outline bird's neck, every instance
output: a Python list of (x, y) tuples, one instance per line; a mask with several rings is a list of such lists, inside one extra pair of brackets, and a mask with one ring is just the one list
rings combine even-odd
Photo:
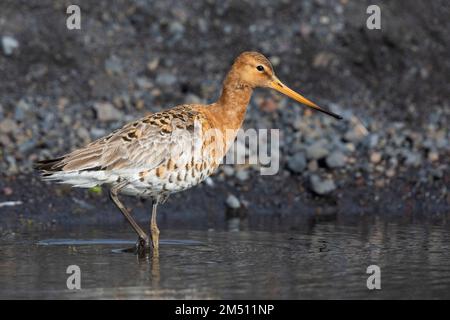
[(236, 130), (241, 127), (245, 117), (246, 112), (253, 90), (253, 88), (242, 82), (238, 74), (232, 69), (228, 74), (224, 81), (221, 94), (218, 100), (214, 105), (214, 112), (216, 116), (222, 123), (224, 129)]

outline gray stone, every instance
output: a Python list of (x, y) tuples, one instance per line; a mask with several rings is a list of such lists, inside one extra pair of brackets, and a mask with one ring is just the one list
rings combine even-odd
[(14, 38), (10, 36), (3, 36), (2, 39), (2, 45), (3, 53), (7, 56), (8, 56), (12, 55), (15, 50), (19, 47), (19, 42)]
[(11, 119), (7, 118), (0, 122), (0, 132), (3, 133), (8, 133), (15, 132), (18, 128), (18, 127), (15, 121)]
[(305, 154), (302, 152), (298, 152), (288, 158), (288, 160), (287, 165), (290, 170), (296, 173), (300, 173), (304, 171), (306, 167), (307, 164)]
[(113, 74), (121, 74), (123, 71), (123, 66), (121, 60), (116, 56), (112, 55), (112, 56), (108, 58), (105, 62), (105, 68), (108, 73)]
[(364, 125), (363, 125), (358, 121), (360, 120), (355, 120), (357, 123), (354, 127), (346, 132), (344, 137), (346, 141), (353, 142), (353, 143), (358, 142), (364, 139), (368, 134), (368, 132)]
[(329, 151), (324, 147), (322, 142), (319, 141), (307, 147), (306, 152), (307, 159), (312, 159), (316, 160), (324, 158), (329, 154)]
[(430, 174), (432, 178), (438, 180), (438, 179), (442, 179), (444, 177), (444, 173), (442, 169), (440, 168), (430, 169)]
[(184, 33), (185, 31), (185, 27), (180, 22), (176, 21), (175, 21), (171, 23), (170, 23), (169, 27), (169, 31), (173, 34), (180, 35)]
[(370, 161), (375, 164), (379, 163), (382, 159), (382, 154), (379, 152), (374, 152), (372, 153), (371, 153), (370, 157)]
[(342, 153), (338, 151), (336, 151), (332, 153), (326, 158), (326, 163), (329, 168), (340, 168), (345, 166), (347, 161), (347, 157)]
[(225, 165), (221, 167), (223, 172), (224, 172), (225, 175), (229, 177), (234, 175), (235, 173), (235, 171), (233, 167), (228, 165)]
[(318, 164), (319, 163), (315, 160), (311, 160), (308, 164), (308, 171), (313, 172), (317, 171), (319, 167)]
[(236, 178), (241, 181), (245, 181), (248, 180), (250, 175), (248, 170), (242, 169), (240, 170), (238, 170), (235, 175)]
[(25, 115), (30, 109), (30, 107), (28, 103), (22, 99), (17, 103), (15, 110), (14, 116), (15, 120), (19, 121), (23, 121), (25, 117)]
[(379, 141), (379, 135), (377, 134), (370, 134), (365, 141), (367, 142), (367, 146), (372, 149), (373, 148), (374, 148), (378, 145)]
[(232, 209), (236, 209), (240, 208), (241, 205), (239, 200), (238, 199), (238, 198), (231, 194), (227, 197), (226, 202), (227, 207), (231, 208)]
[(106, 102), (96, 102), (93, 107), (94, 107), (98, 119), (103, 122), (115, 121), (119, 120), (123, 118), (123, 113), (118, 110), (110, 103)]
[(174, 85), (177, 81), (177, 78), (173, 75), (169, 73), (159, 73), (156, 79), (157, 84), (164, 86), (170, 86)]
[(322, 179), (316, 175), (312, 175), (310, 178), (310, 182), (312, 190), (313, 191), (317, 194), (320, 195), (325, 195), (330, 193), (336, 189), (336, 185), (332, 179)]
[(79, 137), (85, 142), (89, 142), (90, 140), (90, 134), (88, 130), (84, 127), (80, 127), (76, 130), (78, 137)]
[(422, 157), (419, 153), (415, 152), (407, 151), (408, 152), (404, 152), (405, 160), (405, 164), (409, 166), (420, 166), (422, 162)]
[(31, 139), (29, 140), (28, 140), (23, 143), (22, 143), (18, 146), (19, 150), (20, 153), (24, 153), (28, 152), (33, 149), (36, 145), (36, 140), (32, 139)]
[(140, 88), (145, 89), (149, 89), (153, 87), (153, 85), (149, 79), (145, 77), (139, 77), (136, 79), (136, 83)]

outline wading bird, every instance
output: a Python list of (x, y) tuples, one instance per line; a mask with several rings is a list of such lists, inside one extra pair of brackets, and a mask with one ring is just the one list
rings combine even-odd
[[(59, 158), (37, 162), (36, 166), (46, 180), (54, 180), (77, 187), (88, 188), (104, 184), (110, 186), (110, 197), (131, 225), (138, 236), (137, 249), (152, 245), (154, 252), (158, 253), (159, 241), (159, 230), (157, 226), (157, 205), (164, 203), (170, 194), (185, 190), (200, 183), (213, 173), (234, 141), (238, 130), (242, 125), (250, 98), (255, 87), (272, 88), (309, 107), (321, 111), (338, 119), (342, 117), (320, 107), (289, 88), (277, 78), (269, 60), (258, 52), (244, 52), (236, 58), (223, 83), (221, 95), (217, 101), (208, 105), (195, 104), (183, 105), (149, 115), (130, 123), (102, 138)], [(152, 212), (150, 222), (150, 238), (136, 222), (119, 199), (119, 194), (124, 194), (152, 199)]]

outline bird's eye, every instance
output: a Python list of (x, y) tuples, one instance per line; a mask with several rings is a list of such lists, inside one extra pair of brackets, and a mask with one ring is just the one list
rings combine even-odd
[(257, 70), (261, 72), (264, 71), (264, 67), (262, 65), (258, 65), (256, 68)]

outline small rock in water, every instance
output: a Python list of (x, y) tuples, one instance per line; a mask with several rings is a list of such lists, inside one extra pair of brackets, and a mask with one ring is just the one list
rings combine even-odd
[(345, 155), (338, 151), (335, 151), (326, 158), (326, 163), (329, 168), (340, 168), (345, 166), (347, 161), (347, 157)]
[(110, 103), (106, 102), (98, 102), (94, 103), (94, 107), (98, 119), (103, 122), (115, 121), (119, 120), (123, 118), (123, 113), (118, 110)]
[(3, 36), (2, 39), (2, 46), (3, 52), (6, 56), (10, 56), (19, 46), (19, 42), (14, 38), (10, 36)]
[(316, 175), (312, 175), (310, 178), (310, 182), (312, 190), (313, 191), (317, 194), (321, 195), (325, 195), (335, 190), (336, 186), (333, 180), (332, 179), (328, 179), (322, 180), (321, 178)]
[(288, 168), (292, 171), (296, 173), (300, 173), (304, 171), (306, 167), (307, 163), (306, 162), (306, 158), (303, 152), (299, 152), (289, 157), (287, 164)]
[(241, 205), (239, 200), (238, 199), (238, 198), (233, 195), (230, 194), (227, 198), (226, 200), (226, 204), (228, 207), (232, 209), (236, 209), (240, 208)]

